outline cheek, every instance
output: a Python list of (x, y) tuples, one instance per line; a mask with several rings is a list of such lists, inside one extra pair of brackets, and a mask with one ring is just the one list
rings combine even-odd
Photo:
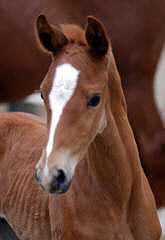
[(105, 111), (104, 109), (100, 120), (99, 122), (98, 131), (99, 135), (100, 134), (103, 132), (107, 125), (107, 120)]
[(88, 125), (89, 131), (91, 135), (92, 139), (98, 134), (101, 134), (103, 132), (107, 125), (107, 120), (105, 111), (104, 107), (100, 106), (97, 110), (96, 108), (95, 111), (92, 116), (90, 116), (89, 124)]
[(91, 109), (85, 113), (81, 118), (78, 124), (77, 129), (78, 137), (77, 142), (82, 142), (85, 146), (89, 144), (97, 134), (99, 126), (99, 122), (100, 116), (98, 115), (101, 115), (94, 110), (93, 112), (93, 109)]

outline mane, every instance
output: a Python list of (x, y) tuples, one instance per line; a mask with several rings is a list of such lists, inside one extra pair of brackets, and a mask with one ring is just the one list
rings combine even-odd
[(61, 24), (60, 26), (62, 31), (63, 31), (64, 34), (67, 38), (70, 43), (74, 43), (82, 45), (86, 45), (85, 33), (83, 29), (79, 26), (71, 24)]

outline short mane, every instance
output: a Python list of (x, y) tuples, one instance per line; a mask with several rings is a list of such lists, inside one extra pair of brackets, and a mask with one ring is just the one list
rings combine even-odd
[(84, 30), (79, 26), (70, 24), (64, 24), (60, 25), (61, 29), (66, 37), (70, 43), (74, 43), (82, 45), (86, 45), (87, 43), (86, 44), (85, 34)]

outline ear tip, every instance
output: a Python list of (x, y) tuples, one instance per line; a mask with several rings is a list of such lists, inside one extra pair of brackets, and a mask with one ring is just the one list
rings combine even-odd
[(87, 24), (89, 25), (98, 26), (102, 26), (100, 27), (104, 28), (104, 25), (101, 20), (100, 20), (93, 16), (88, 16), (87, 19)]
[(47, 23), (47, 19), (45, 15), (44, 14), (40, 14), (37, 18), (37, 23), (42, 23), (43, 25), (46, 21)]
[(86, 35), (86, 39), (91, 49), (93, 49), (98, 55), (103, 56), (107, 53), (109, 46), (109, 39), (105, 28), (102, 22), (96, 18), (92, 16), (88, 16), (87, 19), (87, 24), (85, 33)]
[(99, 21), (93, 16), (88, 16), (87, 19), (88, 24), (89, 23), (95, 22)]
[(46, 16), (44, 14), (40, 14), (38, 17), (38, 19), (42, 19), (40, 20), (45, 19), (46, 19)]

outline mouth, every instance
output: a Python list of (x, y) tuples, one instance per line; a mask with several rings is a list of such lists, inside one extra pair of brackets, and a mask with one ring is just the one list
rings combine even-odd
[(51, 194), (63, 194), (67, 192), (71, 184), (71, 180), (67, 180), (67, 178), (63, 176), (62, 172), (60, 171), (59, 170), (59, 175), (53, 178), (52, 177), (52, 181), (48, 183), (48, 181), (45, 185), (45, 182), (40, 179), (37, 174), (37, 172), (35, 172), (35, 179), (37, 183), (43, 191)]
[(51, 175), (50, 173), (46, 175), (44, 175), (44, 170), (40, 171), (36, 169), (35, 172), (35, 179), (38, 184), (43, 191), (52, 194), (63, 194), (67, 192), (71, 184), (72, 178), (65, 170), (61, 168), (59, 169), (55, 168), (53, 172), (54, 174)]

